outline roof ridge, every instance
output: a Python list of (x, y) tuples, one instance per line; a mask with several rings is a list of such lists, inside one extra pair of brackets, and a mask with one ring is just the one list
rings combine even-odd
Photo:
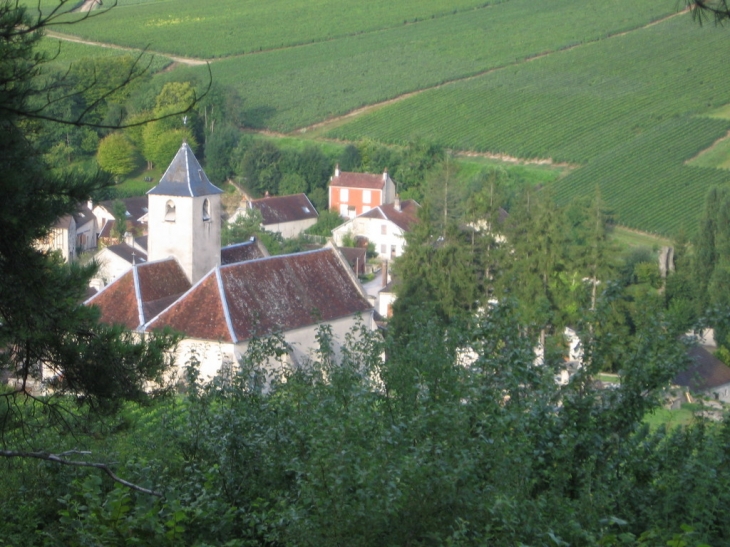
[(219, 266), (222, 268), (229, 268), (233, 266), (238, 266), (242, 264), (256, 263), (267, 260), (276, 259), (281, 259), (286, 257), (304, 255), (316, 253), (321, 252), (326, 250), (326, 247), (321, 247), (323, 248), (304, 251), (279, 255), (275, 255), (253, 259)]
[(132, 268), (133, 284), (135, 292), (135, 296), (137, 301), (139, 322), (138, 327), (144, 325), (145, 321), (143, 304), (138, 273), (137, 265), (133, 265)]
[(226, 295), (220, 271), (220, 266), (216, 266), (215, 269), (218, 288), (224, 315), (231, 339), (234, 344), (238, 344), (238, 339), (234, 330), (231, 319)]
[(206, 280), (211, 274), (214, 270), (211, 270), (206, 274), (186, 291), (179, 295), (177, 299), (170, 303), (167, 307), (162, 310), (155, 316), (148, 321), (141, 327), (143, 331), (147, 330), (149, 326), (172, 307), (179, 302)]

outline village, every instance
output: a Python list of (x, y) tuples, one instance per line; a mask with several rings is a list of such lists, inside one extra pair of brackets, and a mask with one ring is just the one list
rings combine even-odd
[[(146, 196), (123, 199), (125, 222), (122, 238), (115, 238), (115, 202), (88, 203), (55, 223), (43, 248), (60, 253), (66, 261), (73, 261), (82, 253), (93, 254), (99, 270), (91, 281), (85, 304), (99, 308), (103, 323), (120, 324), (139, 335), (168, 327), (184, 335), (175, 352), (179, 372), (194, 358), (203, 378), (212, 378), (221, 371), (235, 369), (253, 338), (282, 335), (289, 353), (268, 364), (271, 368), (305, 365), (312, 357), (319, 326), (331, 325), (336, 347), (360, 323), (370, 330), (386, 329), (396, 297), (389, 265), (403, 254), (407, 234), (418, 220), (419, 204), (413, 200), (400, 201), (396, 185), (386, 170), (381, 174), (342, 172), (337, 165), (328, 187), (329, 209), (339, 213), (343, 223), (332, 231), (332, 237), (304, 252), (272, 256), (257, 238), (221, 247), (221, 226), (258, 211), (262, 229), (295, 239), (316, 222), (319, 213), (305, 194), (243, 198), (240, 206), (229, 216), (223, 210), (220, 198), (222, 191), (210, 182), (190, 147), (184, 142), (156, 186)], [(711, 353), (714, 346), (711, 328), (690, 351), (694, 365), (676, 377), (666, 399), (670, 408), (707, 396), (708, 416), (719, 418), (723, 403), (730, 403), (730, 368)], [(582, 365), (581, 341), (574, 329), (566, 327), (564, 335), (568, 349), (563, 367), (555, 381), (565, 385)], [(674, 268), (669, 247), (661, 256), (665, 273)], [(535, 345), (535, 364), (542, 363), (543, 348)], [(617, 379), (603, 374), (602, 379), (608, 389)], [(470, 351), (466, 349), (462, 359), (468, 364)], [(483, 220), (479, 229), (490, 229)]]

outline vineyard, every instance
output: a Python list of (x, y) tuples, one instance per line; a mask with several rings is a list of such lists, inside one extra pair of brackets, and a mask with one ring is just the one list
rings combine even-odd
[[(724, 56), (707, 52), (721, 52), (730, 48), (730, 35), (725, 28), (698, 27), (689, 17), (677, 17), (645, 29), (580, 47), (462, 82), (425, 92), (374, 112), (330, 131), (327, 136), (354, 141), (365, 137), (399, 144), (418, 137), (432, 140), (453, 149), (485, 151), (529, 158), (545, 158), (588, 165), (572, 174), (560, 185), (562, 198), (592, 192), (599, 183), (610, 206), (618, 212), (620, 223), (668, 235), (682, 225), (690, 231), (693, 227), (706, 186), (730, 179), (725, 172), (687, 167), (682, 164), (727, 132), (729, 122), (715, 119), (678, 120), (692, 114), (702, 114), (730, 102), (730, 75), (724, 67)], [(654, 128), (674, 128), (660, 139)], [(663, 213), (645, 206), (648, 200), (654, 200)]]
[[(609, 3), (595, 3), (595, 9), (576, 12), (576, 0), (551, 0), (537, 4), (529, 0), (513, 0), (493, 8), (465, 13), (377, 33), (365, 34), (303, 47), (268, 52), (218, 61), (212, 64), (214, 78), (219, 82), (236, 87), (246, 100), (247, 125), (285, 131), (309, 125), (354, 109), (498, 67), (521, 62), (542, 52), (563, 49), (575, 44), (599, 39), (626, 29), (639, 27), (664, 14), (670, 13), (676, 5), (674, 0), (658, 2), (619, 0)], [(169, 76), (180, 79), (192, 73), (205, 78), (205, 68), (195, 68)], [(400, 125), (411, 117), (395, 124)]]
[(706, 193), (710, 187), (730, 182), (730, 171), (688, 166), (683, 162), (711, 144), (716, 139), (725, 135), (730, 127), (730, 121), (695, 117), (684, 117), (670, 120), (594, 159), (584, 167), (573, 172), (555, 184), (556, 198), (564, 203), (575, 197), (594, 195), (597, 188), (613, 213), (617, 222), (626, 226), (664, 235), (671, 235), (682, 229), (688, 234), (692, 234), (696, 228), (698, 217), (703, 208)]
[[(101, 48), (84, 44), (65, 41), (60, 41), (53, 38), (45, 38), (39, 43), (38, 51), (53, 59), (52, 65), (60, 65), (64, 66), (84, 58), (90, 58), (116, 56), (127, 56), (138, 57), (140, 53), (133, 51), (128, 51), (109, 48)], [(154, 73), (161, 70), (170, 64), (171, 62), (168, 58), (157, 55), (153, 56), (148, 53), (139, 58), (140, 66), (149, 66), (150, 72)]]
[[(155, 50), (173, 54), (205, 58), (219, 57), (323, 41), (396, 27), (415, 22), (485, 7), (501, 0), (402, 0), (395, 2), (384, 0), (375, 0), (365, 3), (352, 0), (322, 0), (315, 2), (304, 0), (217, 0), (211, 3), (192, 0), (157, 1), (121, 0), (115, 8), (102, 17), (92, 18), (67, 30), (87, 39), (143, 48), (151, 44)], [(78, 19), (78, 14), (70, 17)]]

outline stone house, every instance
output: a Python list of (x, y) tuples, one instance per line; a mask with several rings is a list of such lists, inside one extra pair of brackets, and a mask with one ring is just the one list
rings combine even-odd
[(349, 220), (332, 231), (334, 241), (338, 245), (342, 245), (347, 236), (364, 238), (375, 245), (375, 249), (380, 260), (391, 260), (403, 254), (406, 242), (404, 236), (418, 220), (417, 215), (420, 206), (415, 200), (406, 200), (401, 202), (397, 197), (393, 203), (376, 207), (354, 218)]
[(228, 222), (234, 222), (239, 215), (246, 214), (248, 210), (256, 209), (261, 213), (262, 219), (261, 227), (267, 231), (278, 233), (284, 238), (296, 238), (305, 230), (316, 223), (318, 219), (318, 213), (307, 196), (302, 193), (292, 195), (267, 197), (247, 201), (245, 207), (239, 208)]
[(38, 242), (38, 248), (49, 251), (58, 251), (67, 263), (76, 260), (81, 253), (97, 248), (97, 225), (95, 217), (91, 211), (88, 204), (83, 204), (72, 214), (61, 217), (53, 224), (46, 238)]

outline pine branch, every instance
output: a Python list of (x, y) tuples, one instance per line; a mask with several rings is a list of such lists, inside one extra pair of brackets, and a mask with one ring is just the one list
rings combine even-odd
[(7, 450), (0, 450), (0, 456), (7, 458), (28, 458), (44, 460), (64, 465), (95, 468), (103, 471), (114, 481), (133, 490), (146, 494), (158, 497), (163, 497), (162, 493), (145, 488), (125, 480), (119, 477), (111, 470), (107, 464), (96, 462), (90, 462), (65, 459), (71, 455), (91, 455), (90, 451), (71, 450), (59, 454), (55, 454), (43, 451), (33, 452), (27, 452)]

